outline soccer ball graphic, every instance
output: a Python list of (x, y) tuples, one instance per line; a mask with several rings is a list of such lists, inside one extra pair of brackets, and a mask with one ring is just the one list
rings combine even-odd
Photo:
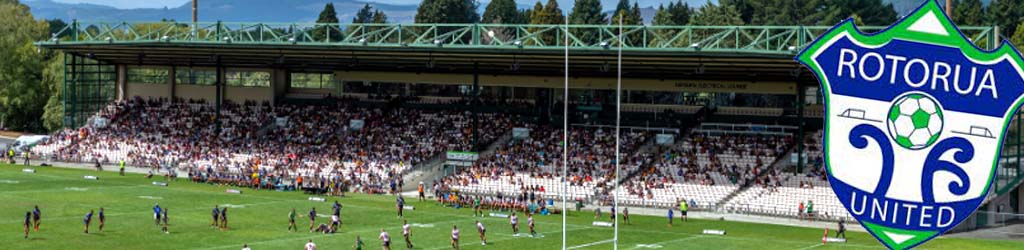
[(932, 97), (919, 93), (912, 93), (901, 96), (894, 101), (887, 117), (887, 124), (890, 137), (898, 145), (904, 148), (914, 150), (922, 149), (930, 146), (937, 141), (943, 128), (943, 114), (941, 109), (937, 103)]

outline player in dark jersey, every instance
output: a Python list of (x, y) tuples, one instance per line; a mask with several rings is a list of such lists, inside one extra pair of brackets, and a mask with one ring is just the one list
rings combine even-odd
[(228, 228), (228, 222), (227, 213), (228, 207), (226, 207), (221, 209), (220, 220), (221, 218), (220, 228), (223, 230), (227, 230)]
[(397, 214), (399, 218), (403, 217), (404, 203), (404, 198), (400, 195), (399, 195), (396, 200)]
[(623, 209), (623, 213), (622, 217), (625, 223), (628, 225), (630, 224), (629, 217), (629, 212), (628, 207), (624, 207)]
[(89, 227), (91, 222), (94, 211), (92, 210), (85, 215), (85, 218), (83, 219), (84, 227), (84, 233), (87, 234), (88, 234)]
[(212, 211), (212, 220), (210, 226), (218, 226), (219, 220), (220, 210), (218, 206), (216, 204), (215, 207)]
[(359, 237), (357, 234), (355, 243), (353, 246), (353, 250), (362, 250), (362, 248), (364, 244), (361, 240), (360, 235)]
[(41, 222), (41, 212), (38, 206), (34, 206), (34, 208), (32, 212), (32, 217), (34, 229), (34, 231), (38, 232)]
[(32, 212), (26, 211), (24, 223), (24, 230), (25, 234), (23, 238), (28, 239), (29, 233), (32, 226), (31, 221), (32, 216)]
[(308, 216), (310, 221), (310, 225), (309, 229), (312, 233), (314, 229), (316, 224), (316, 215), (317, 217), (316, 211), (314, 206), (308, 213)]
[(162, 225), (162, 232), (166, 234), (169, 234), (168, 225), (168, 217), (167, 210), (169, 210), (165, 208), (161, 211), (163, 212), (162, 219), (163, 224)]
[(294, 230), (297, 231), (297, 227), (295, 221), (296, 213), (295, 208), (292, 208), (289, 214), (288, 213), (289, 222), (288, 231), (290, 231), (290, 232)]
[(104, 209), (102, 206), (99, 210), (98, 218), (99, 220), (99, 230), (102, 234), (105, 224), (105, 214)]
[(161, 220), (161, 208), (158, 203), (153, 208), (154, 215), (155, 225), (159, 225)]

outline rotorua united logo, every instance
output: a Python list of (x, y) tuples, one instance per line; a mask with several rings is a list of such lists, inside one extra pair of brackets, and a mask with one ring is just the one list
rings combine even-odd
[(934, 0), (929, 0), (915, 11), (887, 29), (874, 34), (863, 34), (848, 20), (827, 31), (798, 56), (797, 60), (814, 72), (820, 81), (825, 102), (824, 156), (830, 183), (839, 200), (868, 231), (889, 248), (902, 249), (914, 247), (947, 231), (971, 215), (985, 199), (995, 175), (995, 169), (1008, 122), (1021, 104), (1024, 91), (1024, 61), (1013, 46), (1004, 44), (994, 51), (983, 51), (970, 42), (952, 23)]

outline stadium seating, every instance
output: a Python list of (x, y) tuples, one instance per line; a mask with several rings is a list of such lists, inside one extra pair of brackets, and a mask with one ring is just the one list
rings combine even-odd
[(728, 203), (723, 206), (725, 210), (732, 212), (760, 214), (772, 216), (795, 217), (802, 216), (798, 209), (801, 203), (805, 204), (809, 201), (814, 203), (815, 219), (834, 220), (844, 219), (851, 222), (852, 218), (835, 195), (823, 176), (812, 176), (788, 174), (782, 177), (781, 186), (755, 185), (741, 192)]
[(775, 162), (778, 157), (791, 147), (791, 138), (787, 136), (733, 135), (711, 136), (699, 134), (693, 134), (667, 150), (651, 168), (638, 174), (636, 178), (623, 183), (616, 192), (626, 204), (645, 206), (668, 207), (675, 206), (679, 200), (686, 200), (694, 207), (700, 209), (713, 209), (728, 196), (755, 178), (767, 166)]
[[(481, 159), (475, 166), (465, 169), (454, 175), (446, 177), (445, 182), (454, 189), (476, 195), (493, 196), (500, 194), (515, 194), (533, 186), (539, 186), (550, 192), (559, 188), (561, 184), (562, 149), (559, 145), (563, 134), (562, 130), (528, 125), (531, 129), (531, 137), (523, 140), (514, 140), (505, 145), (500, 146), (493, 155)], [(614, 176), (614, 132), (609, 133), (608, 128), (572, 128), (570, 132), (570, 144), (568, 178), (571, 199), (590, 199), (605, 188)], [(634, 131), (622, 131), (621, 141), (623, 161), (620, 171), (626, 173), (635, 170), (650, 161), (648, 155), (635, 153), (636, 149), (651, 137), (650, 132), (639, 130)], [(550, 198), (557, 197), (557, 193), (543, 193), (541, 197)]]

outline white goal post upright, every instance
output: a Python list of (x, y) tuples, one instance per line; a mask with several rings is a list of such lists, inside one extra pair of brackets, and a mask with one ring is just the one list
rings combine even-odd
[(565, 47), (564, 62), (564, 71), (565, 75), (564, 84), (565, 84), (563, 102), (564, 106), (563, 113), (563, 150), (562, 163), (563, 167), (562, 172), (562, 186), (561, 190), (562, 202), (562, 249), (565, 250), (567, 247), (567, 231), (566, 222), (567, 214), (566, 205), (568, 194), (567, 160), (569, 143), (568, 134), (568, 114), (569, 82), (569, 40), (568, 36), (569, 30), (569, 20), (567, 15), (565, 18), (565, 28), (564, 43)]
[(618, 38), (618, 43), (619, 43), (617, 55), (617, 75), (616, 98), (616, 114), (615, 137), (615, 165), (614, 184), (612, 190), (613, 196), (612, 215), (614, 218), (614, 228), (613, 249), (617, 250), (619, 244), (618, 240), (619, 236), (619, 216), (616, 214), (621, 212), (621, 208), (618, 207), (618, 191), (620, 180), (620, 145), (621, 109), (622, 67), (623, 32), (623, 15), (621, 12), (619, 17)]

